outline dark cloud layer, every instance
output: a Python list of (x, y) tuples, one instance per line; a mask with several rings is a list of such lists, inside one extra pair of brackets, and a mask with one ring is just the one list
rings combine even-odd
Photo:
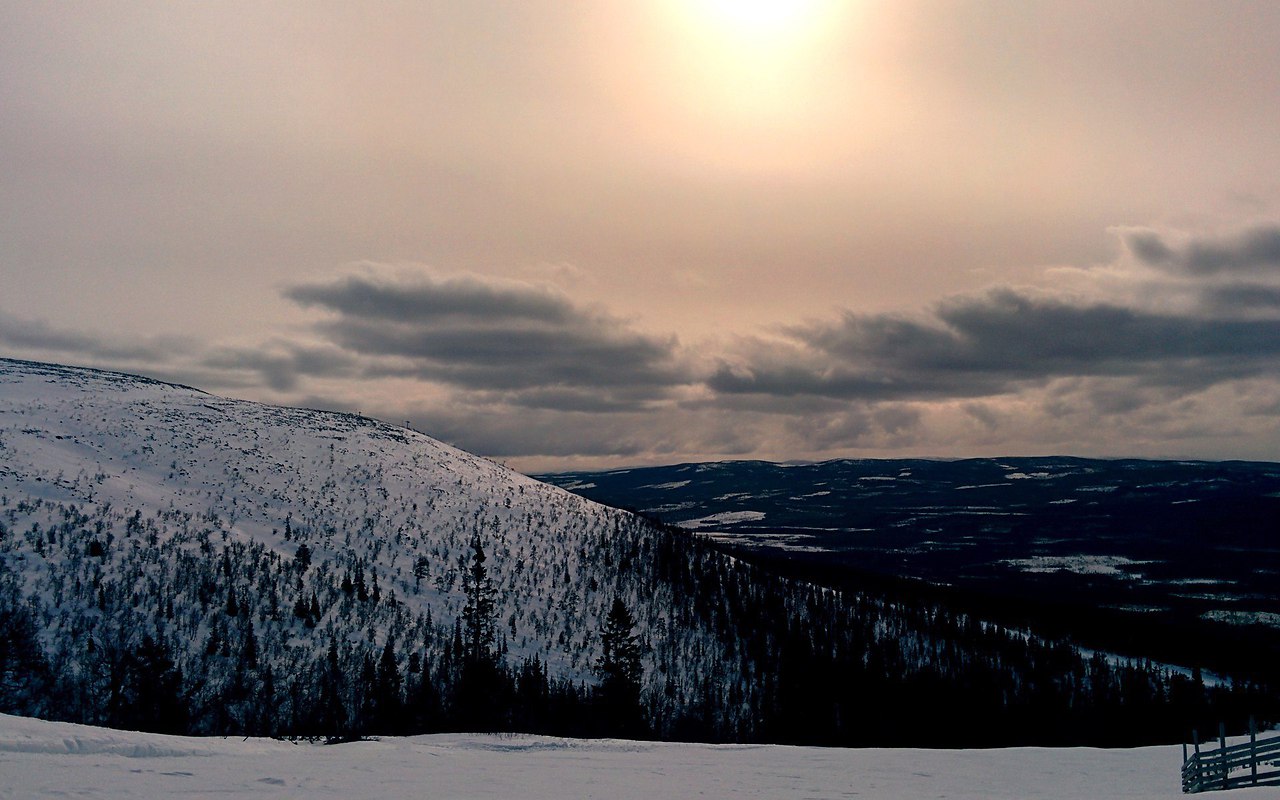
[(310, 347), (289, 343), (276, 347), (244, 348), (220, 348), (209, 353), (200, 360), (200, 367), (223, 371), (246, 371), (257, 374), (261, 382), (276, 391), (283, 392), (297, 390), (302, 379), (309, 377), (352, 377), (356, 372), (356, 361), (349, 354), (332, 347)]
[(1140, 377), (1170, 385), (1202, 386), (1204, 382), (1245, 378), (1275, 369), (1280, 352), (1280, 321), (1162, 315), (1112, 304), (1077, 304), (1002, 288), (977, 297), (958, 299), (940, 305), (929, 319), (915, 320), (896, 316), (845, 314), (840, 320), (787, 329), (795, 357), (780, 356), (775, 346), (759, 345), (741, 363), (723, 365), (709, 378), (709, 386), (723, 393), (755, 393), (787, 397), (807, 394), (861, 401), (979, 397), (1014, 391), (1022, 385), (1075, 376)]
[(0, 312), (0, 345), (35, 358), (54, 358), (78, 364), (145, 373), (149, 376), (213, 390), (268, 388), (277, 392), (293, 392), (309, 377), (352, 377), (356, 372), (356, 360), (348, 353), (328, 345), (317, 346), (282, 340), (263, 343), (257, 346), (221, 346), (204, 344), (183, 337), (158, 337), (137, 341), (128, 341), (112, 335), (15, 317)]
[(559, 325), (571, 323), (580, 314), (566, 298), (539, 287), (513, 284), (503, 285), (473, 277), (438, 279), (427, 276), (412, 284), (383, 282), (361, 276), (349, 276), (327, 284), (307, 284), (290, 287), (284, 291), (284, 296), (304, 306), (321, 307), (347, 317), (398, 322), (421, 322), (444, 317), (488, 321), (496, 319), (511, 320), (527, 320)]
[[(591, 463), (601, 466), (715, 457), (807, 457), (861, 451), (932, 453), (941, 441), (954, 453), (1007, 452), (1006, 441), (1045, 443), (1034, 450), (1073, 450), (1090, 437), (1104, 453), (1110, 436), (1123, 435), (1159, 453), (1165, 441), (1267, 440), (1280, 364), (1280, 283), (1257, 271), (1266, 261), (1265, 228), (1231, 238), (1169, 241), (1142, 233), (1125, 235), (1131, 254), (1162, 272), (1133, 271), (1148, 297), (1121, 281), (1125, 293), (1087, 301), (1055, 291), (1000, 288), (947, 300), (918, 315), (853, 313), (773, 330), (773, 337), (742, 339), (731, 350), (691, 350), (544, 286), (472, 277), (352, 275), (289, 287), (283, 294), (301, 306), (319, 310), (310, 341), (276, 336), (254, 346), (130, 341), (0, 314), (0, 345), (35, 355), (139, 372), (204, 388), (293, 404), (358, 410), (414, 425), (432, 435), (484, 455), (550, 464)], [(1087, 297), (1116, 284), (1114, 270), (1101, 270)]]
[(1268, 311), (1280, 310), (1280, 286), (1275, 286), (1251, 283), (1238, 283), (1224, 286), (1207, 287), (1202, 292), (1202, 301), (1207, 308), (1222, 313)]
[(288, 288), (285, 295), (304, 305), (319, 306), (336, 315), (317, 324), (317, 331), (344, 351), (367, 360), (367, 375), (410, 377), (442, 383), (468, 391), (504, 392), (507, 403), (521, 406), (606, 409), (633, 408), (638, 403), (662, 398), (670, 389), (693, 380), (677, 355), (675, 339), (650, 336), (631, 329), (622, 319), (578, 306), (548, 288), (507, 281), (487, 281), (472, 277), (444, 280), (427, 277), (412, 281), (392, 281), (363, 276), (349, 276), (330, 283), (301, 285)]
[(191, 342), (175, 337), (153, 338), (143, 341), (123, 341), (109, 336), (92, 334), (53, 325), (42, 320), (22, 319), (0, 311), (0, 344), (15, 349), (54, 353), (77, 359), (105, 359), (126, 362), (152, 362), (161, 360), (176, 353), (191, 350)]
[(1170, 243), (1166, 237), (1154, 231), (1144, 230), (1128, 232), (1124, 237), (1128, 249), (1138, 258), (1149, 265), (1195, 276), (1242, 273), (1280, 273), (1280, 226), (1262, 224), (1230, 236), (1199, 236), (1178, 244)]

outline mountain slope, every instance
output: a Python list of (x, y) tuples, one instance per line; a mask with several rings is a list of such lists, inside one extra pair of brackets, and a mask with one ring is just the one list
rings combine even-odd
[[(536, 655), (560, 678), (588, 679), (597, 651), (598, 626), (615, 594), (634, 606), (641, 637), (665, 622), (671, 591), (642, 572), (608, 566), (650, 547), (640, 522), (414, 432), (353, 415), (276, 407), (216, 397), (195, 390), (125, 375), (24, 362), (0, 361), (0, 509), (5, 528), (3, 554), (13, 592), (34, 600), (43, 644), (58, 662), (84, 646), (132, 642), (142, 630), (170, 643), (185, 674), (205, 672), (204, 649), (232, 651), (221, 643), (236, 638), (237, 620), (253, 617), (257, 652), (272, 654), (278, 674), (297, 674), (330, 641), (384, 645), (388, 634), (405, 652), (447, 632), (464, 607), (462, 580), (473, 534), (481, 536), (497, 597), (498, 618), (513, 658)], [(664, 648), (706, 649), (702, 634), (689, 628), (673, 632), (663, 629)], [(313, 620), (289, 613), (314, 599), (320, 612)], [(298, 570), (296, 555), (305, 543), (312, 566)], [(247, 609), (236, 618), (224, 613), (231, 602)]]

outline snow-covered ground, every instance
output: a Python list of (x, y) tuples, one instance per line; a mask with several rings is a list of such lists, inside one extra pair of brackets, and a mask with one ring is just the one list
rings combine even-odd
[[(530, 736), (436, 735), (326, 746), (257, 739), (188, 738), (127, 732), (0, 715), (0, 798), (159, 798), (182, 797), (256, 798), (478, 798), (652, 800), (664, 798), (859, 798), (863, 800), (918, 798), (986, 799), (1071, 798), (1178, 799), (1181, 752), (1176, 746), (1121, 750), (1028, 748), (996, 750), (825, 749), (804, 747), (676, 744), (570, 740)], [(1233, 791), (1231, 798), (1275, 797), (1275, 789)]]

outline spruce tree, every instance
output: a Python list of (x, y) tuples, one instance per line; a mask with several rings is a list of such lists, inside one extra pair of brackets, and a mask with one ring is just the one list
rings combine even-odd
[(430, 564), (429, 560), (423, 555), (419, 555), (415, 560), (413, 568), (415, 594), (419, 592), (422, 579), (428, 577)]
[(503, 715), (505, 687), (496, 646), (496, 611), (493, 586), (485, 566), (486, 557), (478, 533), (471, 540), (472, 554), (471, 564), (464, 575), (464, 589), (467, 599), (462, 615), (462, 665), (455, 706), (459, 724), (475, 730), (493, 730), (503, 726)]
[(496, 623), (496, 611), (493, 586), (485, 566), (486, 557), (478, 533), (472, 536), (471, 546), (473, 553), (470, 567), (464, 577), (464, 586), (467, 602), (463, 610), (465, 660), (476, 664), (495, 661)]
[(311, 564), (312, 556), (312, 552), (304, 541), (297, 549), (295, 555), (294, 563), (299, 573), (305, 573)]
[(372, 721), (375, 731), (381, 733), (402, 733), (402, 679), (396, 659), (393, 639), (388, 636), (377, 666), (375, 684), (372, 691), (373, 699), (374, 717)]
[(596, 673), (601, 682), (597, 692), (603, 720), (609, 728), (606, 732), (621, 736), (637, 737), (647, 734), (640, 698), (643, 676), (640, 639), (633, 631), (635, 623), (632, 615), (620, 598), (615, 598), (602, 628), (601, 636), (603, 653), (596, 665)]
[(331, 639), (327, 653), (319, 667), (318, 696), (312, 713), (314, 718), (315, 732), (332, 741), (343, 741), (350, 737), (349, 724), (350, 717), (347, 706), (347, 679), (336, 639)]

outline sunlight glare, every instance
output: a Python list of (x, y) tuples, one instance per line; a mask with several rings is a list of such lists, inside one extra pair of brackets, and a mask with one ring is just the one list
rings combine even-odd
[(822, 0), (702, 0), (693, 4), (708, 25), (722, 29), (727, 34), (751, 39), (758, 42), (769, 39), (784, 42), (824, 23), (824, 7), (831, 4)]
[(667, 0), (681, 36), (671, 42), (682, 66), (681, 80), (693, 106), (730, 124), (749, 126), (759, 133), (771, 125), (792, 128), (809, 124), (837, 70), (833, 68), (832, 45), (847, 34), (852, 0)]

